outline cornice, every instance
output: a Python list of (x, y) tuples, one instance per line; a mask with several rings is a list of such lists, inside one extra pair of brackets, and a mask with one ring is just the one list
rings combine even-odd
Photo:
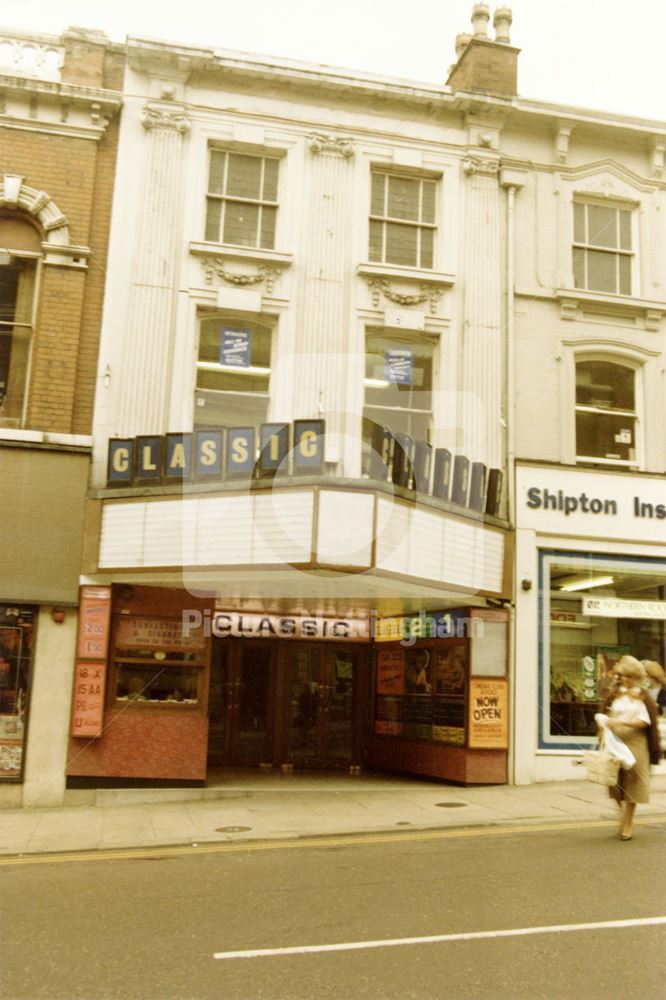
[(95, 103), (111, 113), (115, 113), (122, 106), (122, 98), (119, 93), (101, 88), (96, 88), (61, 82), (36, 79), (25, 77), (18, 77), (0, 73), (0, 91), (16, 93), (26, 93), (40, 95), (67, 100), (71, 103)]
[(355, 94), (428, 107), (431, 112), (437, 110), (491, 117), (500, 126), (504, 120), (541, 119), (552, 126), (567, 127), (569, 124), (609, 132), (641, 133), (646, 137), (666, 138), (666, 121), (645, 118), (524, 98), (452, 90), (446, 85), (359, 73), (340, 68), (275, 58), (252, 56), (245, 53), (221, 49), (181, 46), (148, 38), (130, 37), (127, 41), (128, 64), (134, 71), (191, 81), (199, 73), (209, 78), (218, 75), (221, 83), (234, 77), (248, 81), (270, 81), (272, 90), (282, 85), (292, 88), (300, 87), (308, 91)]
[(666, 302), (655, 301), (639, 298), (601, 293), (578, 289), (569, 289), (557, 288), (554, 297), (560, 302), (561, 319), (573, 322), (579, 318), (579, 310), (592, 309), (599, 315), (607, 314), (617, 316), (639, 316), (643, 318), (646, 331), (658, 332), (666, 309)]
[(88, 127), (71, 125), (65, 123), (34, 120), (0, 113), (0, 126), (12, 129), (60, 136), (98, 141), (102, 138), (106, 130), (106, 126), (92, 126)]
[(189, 245), (189, 250), (193, 255), (210, 257), (212, 259), (219, 259), (228, 258), (234, 260), (246, 262), (254, 262), (270, 266), (287, 267), (291, 265), (293, 261), (292, 253), (246, 247), (235, 247), (230, 245), (199, 241), (191, 241)]

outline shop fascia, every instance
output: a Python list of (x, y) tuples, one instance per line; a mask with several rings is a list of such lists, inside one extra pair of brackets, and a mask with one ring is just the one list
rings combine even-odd
[(422, 610), (418, 615), (382, 618), (373, 609), (366, 618), (337, 618), (318, 616), (280, 615), (222, 610), (204, 610), (190, 609), (182, 612), (182, 631), (185, 638), (203, 633), (204, 637), (231, 638), (321, 639), (348, 642), (399, 642), (410, 646), (418, 639), (472, 636), (482, 626), (481, 622), (458, 611), (428, 613)]
[(517, 514), (519, 527), (551, 532), (559, 526), (568, 534), (578, 534), (584, 537), (613, 537), (652, 542), (666, 540), (666, 482), (663, 477), (597, 472), (591, 470), (551, 468), (538, 466), (518, 466), (516, 471), (517, 485)]
[[(589, 497), (585, 492), (581, 492), (578, 496), (567, 494), (561, 489), (553, 494), (549, 489), (532, 486), (527, 491), (527, 507), (531, 509), (541, 509), (562, 511), (566, 517), (578, 511), (585, 514), (601, 514), (614, 516), (618, 515), (618, 500), (614, 498)], [(666, 519), (666, 504), (645, 501), (639, 496), (634, 495), (631, 510), (634, 517), (662, 520)]]

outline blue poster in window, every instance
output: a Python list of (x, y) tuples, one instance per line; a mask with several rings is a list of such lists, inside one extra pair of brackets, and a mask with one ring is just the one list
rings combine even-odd
[(250, 330), (222, 327), (219, 362), (223, 365), (242, 368), (249, 368), (251, 363), (251, 345), (252, 335)]
[(413, 385), (413, 350), (406, 348), (387, 348), (384, 352), (384, 377), (386, 382), (408, 385)]

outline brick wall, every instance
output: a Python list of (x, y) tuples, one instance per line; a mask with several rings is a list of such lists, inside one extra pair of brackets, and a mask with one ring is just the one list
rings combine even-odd
[[(47, 193), (67, 219), (71, 244), (90, 247), (91, 253), (86, 270), (44, 263), (42, 275), (28, 391), (26, 428), (65, 433), (89, 434), (91, 430), (108, 242), (118, 136), (118, 120), (116, 116), (100, 140), (27, 129), (0, 128), (4, 172), (22, 175), (25, 185)], [(125, 55), (120, 46), (110, 46), (102, 34), (72, 29), (64, 34), (65, 59), (61, 78), (68, 83), (120, 91)]]

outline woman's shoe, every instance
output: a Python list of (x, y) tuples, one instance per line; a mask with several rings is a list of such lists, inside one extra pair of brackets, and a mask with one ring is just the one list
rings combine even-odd
[(628, 841), (632, 839), (633, 834), (631, 833), (627, 833), (621, 832), (620, 835), (620, 839), (623, 841)]

